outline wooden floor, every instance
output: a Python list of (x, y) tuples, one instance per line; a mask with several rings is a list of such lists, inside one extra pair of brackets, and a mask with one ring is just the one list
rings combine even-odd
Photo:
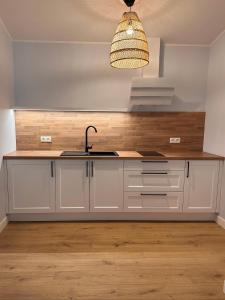
[(10, 223), (0, 236), (0, 300), (120, 300), (220, 300), (225, 299), (222, 289), (225, 278), (225, 230), (213, 223), (164, 223), (130, 222), (86, 223)]

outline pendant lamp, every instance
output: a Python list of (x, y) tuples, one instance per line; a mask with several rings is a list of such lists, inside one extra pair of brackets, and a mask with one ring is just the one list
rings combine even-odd
[(130, 9), (130, 11), (124, 13), (119, 23), (115, 34), (112, 41), (110, 57), (110, 63), (112, 67), (123, 69), (132, 69), (141, 68), (145, 66), (149, 63), (149, 52), (147, 39), (141, 22), (136, 12), (132, 11), (131, 8), (136, 0), (123, 0)]

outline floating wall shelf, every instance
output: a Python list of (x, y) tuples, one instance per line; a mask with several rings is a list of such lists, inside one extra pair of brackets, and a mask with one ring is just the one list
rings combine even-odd
[(146, 105), (150, 106), (151, 105), (161, 105), (159, 106), (166, 105), (171, 105), (174, 97), (175, 91), (175, 89), (169, 81), (165, 78), (151, 78), (146, 77), (140, 78), (141, 77), (137, 78), (133, 78), (132, 82), (131, 91), (131, 105), (133, 106)]

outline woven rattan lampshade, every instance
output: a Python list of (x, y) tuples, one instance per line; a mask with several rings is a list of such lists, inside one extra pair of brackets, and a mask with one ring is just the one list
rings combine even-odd
[(112, 67), (126, 69), (130, 69), (139, 68), (143, 67), (149, 63), (149, 54), (147, 38), (145, 33), (141, 22), (136, 12), (129, 11), (131, 12), (125, 12), (122, 17), (118, 26), (112, 42), (110, 57), (110, 62)]

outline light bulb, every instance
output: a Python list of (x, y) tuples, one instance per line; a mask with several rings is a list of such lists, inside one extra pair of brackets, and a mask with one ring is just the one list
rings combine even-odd
[(127, 27), (126, 33), (129, 35), (133, 35), (134, 34), (134, 30), (132, 24), (132, 19), (129, 19), (128, 24), (128, 29)]
[(129, 27), (126, 31), (126, 32), (128, 35), (132, 35), (134, 32), (133, 28), (131, 27)]

